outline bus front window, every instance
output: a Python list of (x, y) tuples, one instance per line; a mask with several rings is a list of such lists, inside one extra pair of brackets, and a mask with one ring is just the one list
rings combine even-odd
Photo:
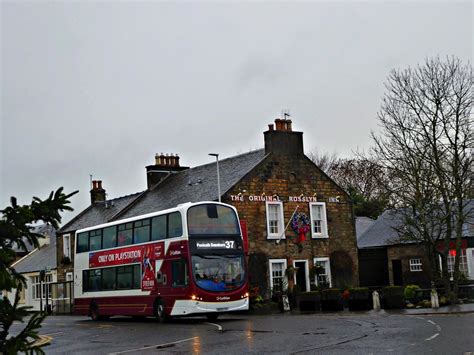
[(242, 255), (194, 255), (192, 258), (193, 273), (197, 285), (201, 288), (208, 291), (228, 291), (237, 288), (243, 284), (245, 279), (244, 261)]

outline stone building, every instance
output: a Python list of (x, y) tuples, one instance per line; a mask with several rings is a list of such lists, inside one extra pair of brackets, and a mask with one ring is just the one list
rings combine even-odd
[[(414, 284), (428, 288), (431, 284), (431, 275), (430, 264), (425, 249), (422, 244), (413, 241), (401, 240), (397, 231), (403, 228), (403, 214), (398, 210), (387, 210), (370, 227), (358, 237), (360, 282), (362, 286), (370, 286), (403, 285)], [(464, 237), (462, 241), (460, 265), (460, 270), (467, 280), (474, 280), (474, 214), (468, 216), (464, 229)], [(454, 238), (449, 247), (448, 265), (449, 271), (452, 273), (455, 256)], [(470, 210), (474, 207), (474, 199), (466, 208)], [(445, 246), (441, 240), (438, 247), (441, 251)]]
[[(295, 271), (292, 281), (303, 290), (309, 290), (311, 285), (322, 284), (333, 286), (354, 286), (359, 285), (357, 248), (352, 203), (349, 196), (323, 172), (303, 153), (303, 133), (293, 131), (291, 120), (277, 119), (264, 134), (264, 148), (224, 159), (219, 161), (221, 201), (237, 207), (248, 249), (249, 276), (251, 284), (259, 287), (262, 294), (269, 295), (272, 289), (279, 288), (287, 282), (285, 270), (293, 266)], [(216, 162), (192, 168), (181, 167), (177, 156), (160, 154), (155, 157), (155, 164), (146, 167), (147, 177), (147, 189), (142, 192), (114, 199), (107, 200), (101, 182), (95, 182), (91, 192), (91, 205), (58, 231), (58, 260), (62, 260), (65, 255), (71, 256), (74, 249), (74, 232), (79, 229), (173, 207), (181, 203), (218, 199), (217, 167)], [(65, 278), (73, 268), (72, 264), (60, 264), (58, 268), (58, 279)], [(294, 231), (292, 227), (310, 229), (304, 236)]]

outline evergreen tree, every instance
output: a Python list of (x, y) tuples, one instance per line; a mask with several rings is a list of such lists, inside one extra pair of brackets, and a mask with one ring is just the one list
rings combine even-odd
[[(11, 205), (0, 211), (1, 215), (0, 220), (0, 287), (2, 291), (14, 292), (15, 296), (13, 304), (5, 295), (0, 301), (0, 353), (7, 354), (14, 354), (19, 352), (43, 354), (42, 344), (38, 342), (40, 338), (38, 331), (46, 314), (30, 311), (31, 307), (19, 306), (20, 294), (26, 284), (25, 278), (16, 272), (11, 265), (15, 258), (14, 246), (27, 251), (27, 243), (39, 248), (39, 239), (44, 237), (40, 234), (34, 233), (31, 228), (31, 224), (41, 221), (50, 225), (57, 229), (61, 221), (61, 211), (72, 211), (69, 198), (79, 191), (65, 195), (61, 186), (56, 192), (52, 191), (47, 199), (42, 200), (34, 196), (31, 205), (18, 205), (16, 198), (11, 197)], [(8, 334), (13, 322), (24, 322), (24, 318), (31, 316), (23, 329), (15, 335)]]

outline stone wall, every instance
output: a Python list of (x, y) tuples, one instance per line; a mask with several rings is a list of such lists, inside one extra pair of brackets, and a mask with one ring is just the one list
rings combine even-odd
[[(411, 245), (396, 245), (387, 247), (387, 251), (388, 267), (390, 284), (393, 285), (394, 281), (392, 264), (392, 260), (401, 260), (402, 268), (403, 285), (414, 284), (424, 287), (430, 287), (430, 265), (424, 249), (422, 245), (413, 244)], [(410, 259), (416, 259), (422, 259), (422, 271), (410, 271)]]
[[(347, 194), (342, 190), (304, 155), (291, 156), (270, 154), (263, 162), (230, 190), (223, 198), (223, 202), (234, 205), (239, 213), (239, 217), (247, 222), (249, 241), (249, 253), (264, 253), (267, 257), (267, 264), (264, 269), (267, 273), (265, 280), (269, 281), (268, 268), (268, 259), (283, 258), (290, 260), (307, 259), (311, 268), (314, 257), (331, 257), (331, 263), (333, 286), (355, 286), (359, 285), (357, 248), (355, 230), (355, 222), (351, 201)], [(298, 247), (295, 234), (290, 227), (286, 230), (285, 237), (277, 244), (275, 240), (267, 239), (266, 205), (265, 201), (251, 201), (250, 196), (277, 197), (283, 202), (285, 227), (296, 207), (309, 217), (309, 201), (326, 202), (327, 221), (329, 238), (325, 239), (311, 239), (310, 232), (302, 245), (302, 251)], [(258, 285), (265, 289), (269, 285)], [(339, 260), (338, 264), (333, 264), (335, 260)]]

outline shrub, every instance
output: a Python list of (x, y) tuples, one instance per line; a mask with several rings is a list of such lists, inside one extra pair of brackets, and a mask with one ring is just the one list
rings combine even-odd
[(340, 289), (332, 288), (334, 289), (326, 289), (322, 290), (321, 295), (321, 301), (322, 309), (325, 311), (338, 311), (343, 310), (342, 293)]
[(336, 288), (329, 288), (331, 289), (326, 289), (322, 290), (321, 295), (321, 299), (324, 300), (341, 300), (342, 296), (341, 290)]
[(431, 301), (429, 300), (423, 300), (417, 303), (417, 307), (426, 308), (431, 308)]
[(422, 292), (419, 286), (417, 285), (407, 285), (404, 290), (404, 295), (405, 299), (413, 303), (417, 303), (418, 302), (422, 299)]
[(405, 307), (404, 291), (403, 287), (399, 286), (388, 286), (383, 289), (383, 298), (384, 308), (389, 309), (399, 309)]
[(301, 311), (318, 311), (320, 310), (321, 298), (320, 293), (317, 291), (313, 291), (311, 292), (304, 292), (300, 294), (299, 299), (299, 307)]
[(371, 307), (369, 296), (369, 289), (365, 287), (361, 287), (357, 288), (353, 288), (349, 289), (350, 293), (348, 303), (349, 310), (356, 311), (369, 310)]
[(350, 288), (349, 290), (350, 294), (349, 299), (352, 300), (368, 300), (369, 298), (369, 289), (365, 287), (360, 287), (356, 288)]

